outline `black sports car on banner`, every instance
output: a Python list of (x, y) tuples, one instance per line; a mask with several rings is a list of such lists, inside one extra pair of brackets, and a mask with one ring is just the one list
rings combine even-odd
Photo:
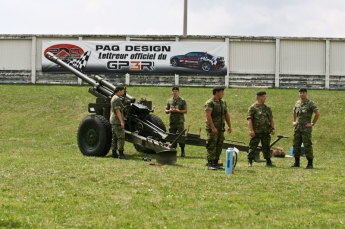
[(211, 70), (218, 70), (226, 66), (225, 65), (224, 57), (220, 57), (209, 54), (206, 52), (189, 52), (188, 54), (182, 55), (173, 56), (170, 58), (170, 62), (172, 66), (177, 67), (177, 66), (195, 68), (201, 69), (206, 72), (210, 71)]

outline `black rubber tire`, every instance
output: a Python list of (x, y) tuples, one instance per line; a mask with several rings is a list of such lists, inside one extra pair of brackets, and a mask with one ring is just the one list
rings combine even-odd
[[(166, 128), (164, 122), (157, 116), (153, 114), (150, 114), (146, 116), (146, 120), (147, 120), (151, 122), (155, 125), (161, 129), (166, 132)], [(142, 146), (141, 145), (133, 144), (135, 148), (138, 152), (142, 152), (148, 154), (153, 154), (157, 153), (153, 150)], [(150, 132), (144, 130), (143, 133), (139, 134), (142, 136), (147, 137), (150, 135)]]
[(103, 157), (107, 155), (109, 151), (111, 146), (112, 136), (111, 125), (105, 117), (100, 115), (89, 115), (84, 118), (81, 122), (78, 128), (77, 136), (78, 146), (82, 154), (86, 156), (90, 156)]
[(161, 118), (153, 114), (150, 114), (146, 116), (146, 120), (150, 121), (151, 122), (155, 125), (161, 129), (166, 132), (166, 127), (164, 123), (161, 119)]

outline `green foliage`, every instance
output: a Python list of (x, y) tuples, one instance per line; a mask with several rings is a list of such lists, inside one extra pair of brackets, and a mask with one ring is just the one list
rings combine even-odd
[[(295, 169), (290, 168), (293, 158), (273, 158), (274, 168), (267, 168), (264, 163), (255, 163), (251, 169), (247, 167), (245, 152), (240, 152), (239, 159), (234, 175), (227, 175), (222, 171), (208, 171), (205, 165), (206, 152), (204, 147), (186, 146), (186, 158), (178, 158), (177, 164), (169, 166), (150, 165), (140, 159), (147, 155), (154, 160), (155, 156), (138, 153), (130, 143), (126, 143), (125, 147), (129, 160), (125, 161), (111, 158), (109, 154), (104, 158), (85, 157), (79, 151), (76, 141), (77, 128), (83, 117), (87, 115), (88, 103), (94, 102), (95, 98), (87, 92), (88, 86), (0, 85), (1, 104), (0, 167), (0, 228), (344, 228), (345, 174), (342, 159), (344, 148), (343, 113), (345, 97), (345, 91), (310, 90), (307, 95), (320, 108), (321, 116), (314, 128), (313, 139), (315, 155), (314, 170), (305, 170), (306, 158), (301, 158), (302, 167)], [(271, 107), (274, 115), (276, 133), (291, 136), (277, 143), (288, 155), (292, 142), (292, 108), (298, 98), (298, 91), (294, 89), (266, 89), (267, 97), (266, 104)], [(224, 97), (228, 104), (234, 132), (226, 138), (247, 142), (249, 138), (246, 117), (248, 107), (255, 102), (256, 89), (226, 89)], [(188, 110), (185, 123), (191, 133), (200, 133), (205, 138), (204, 123), (204, 102), (212, 96), (212, 88), (190, 88), (182, 87), (179, 94), (188, 101)], [(155, 107), (155, 112), (167, 125), (169, 116), (164, 113), (166, 100), (171, 96), (171, 87), (140, 87), (128, 86), (128, 93), (137, 99), (144, 98), (152, 100)]]

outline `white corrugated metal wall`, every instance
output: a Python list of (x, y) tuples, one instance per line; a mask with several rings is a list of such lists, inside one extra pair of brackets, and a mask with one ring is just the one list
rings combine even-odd
[(31, 70), (31, 43), (32, 43), (31, 39), (0, 39), (0, 70)]
[(341, 76), (345, 76), (345, 42), (335, 41), (334, 41), (330, 43), (330, 74), (333, 75)]
[(249, 74), (275, 74), (275, 43), (271, 42), (254, 42), (230, 41), (230, 74), (234, 73)]
[(281, 40), (280, 45), (280, 74), (307, 75), (325, 75), (325, 61), (326, 45), (325, 41), (312, 41), (290, 40)]
[[(186, 85), (199, 86), (210, 86), (216, 82), (231, 87), (281, 87), (279, 88), (306, 86), (310, 88), (345, 89), (345, 39), (327, 38), (302, 38), (280, 37), (245, 37), (223, 36), (146, 36), (94, 35), (0, 35), (0, 83), (56, 83), (77, 84), (77, 77), (67, 74), (47, 74), (41, 72), (42, 52), (42, 40), (87, 40), (122, 41), (127, 40), (154, 41), (199, 42), (228, 42), (229, 52), (228, 75), (218, 79), (206, 80), (196, 76), (178, 76), (185, 79), (179, 81)], [(164, 84), (175, 84), (176, 76), (171, 75), (154, 77), (142, 75), (136, 79), (134, 75), (130, 77), (138, 84), (156, 85), (155, 79), (164, 79)], [(112, 80), (124, 80), (124, 75), (107, 76)], [(204, 81), (212, 83), (206, 85)]]

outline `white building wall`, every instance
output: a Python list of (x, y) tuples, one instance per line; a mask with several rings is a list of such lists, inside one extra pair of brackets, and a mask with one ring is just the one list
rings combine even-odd
[(207, 37), (190, 37), (186, 38), (179, 38), (179, 41), (182, 42), (223, 42), (226, 40), (223, 38)]
[(306, 75), (325, 75), (325, 62), (326, 44), (324, 40), (319, 41), (297, 40), (281, 40), (280, 45), (280, 74)]
[(120, 37), (102, 37), (92, 36), (88, 36), (86, 37), (79, 37), (83, 40), (99, 41), (126, 41), (126, 36)]
[(265, 74), (274, 74), (275, 70), (275, 43), (271, 42), (257, 42), (235, 41), (230, 41), (230, 74)]
[(344, 76), (345, 74), (345, 42), (341, 41), (334, 41), (330, 43), (330, 74), (333, 75)]
[(5, 70), (27, 70), (31, 69), (31, 39), (2, 39), (4, 40), (0, 40), (0, 70), (4, 71)]

